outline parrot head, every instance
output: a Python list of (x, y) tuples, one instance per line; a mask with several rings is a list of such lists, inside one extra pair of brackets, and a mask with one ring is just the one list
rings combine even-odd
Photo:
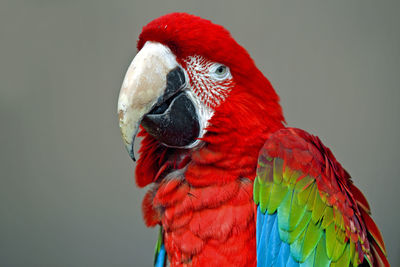
[(269, 133), (281, 127), (284, 120), (277, 95), (269, 82), (259, 70), (245, 49), (239, 45), (223, 27), (196, 16), (183, 13), (172, 13), (154, 20), (144, 27), (137, 43), (138, 52), (127, 70), (120, 92), (118, 103), (119, 123), (124, 143), (131, 157), (135, 160), (133, 144), (138, 131), (142, 127), (141, 134), (144, 138), (141, 149), (141, 154), (136, 172), (136, 180), (139, 186), (144, 186), (153, 181), (157, 170), (165, 159), (176, 152), (187, 154), (206, 153), (209, 157), (202, 156), (202, 160), (211, 161), (219, 157), (242, 168), (246, 167), (246, 156), (256, 158), (263, 141)]

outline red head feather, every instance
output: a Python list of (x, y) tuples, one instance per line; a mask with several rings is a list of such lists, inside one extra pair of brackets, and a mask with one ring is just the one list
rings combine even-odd
[(170, 13), (154, 20), (147, 25), (143, 27), (142, 33), (140, 34), (137, 47), (140, 50), (147, 41), (152, 41), (159, 42), (169, 47), (179, 59), (183, 59), (189, 56), (200, 55), (210, 60), (224, 64), (230, 67), (232, 71), (237, 74), (246, 74), (247, 71), (254, 70), (256, 67), (245, 49), (238, 44), (231, 36), (229, 32), (221, 26), (214, 24), (210, 21), (196, 16), (185, 13)]

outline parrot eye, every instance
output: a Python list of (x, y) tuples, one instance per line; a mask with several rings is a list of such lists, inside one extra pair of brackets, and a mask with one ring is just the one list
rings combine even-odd
[(216, 79), (221, 80), (227, 78), (230, 74), (229, 68), (227, 66), (220, 64), (216, 64), (214, 67), (213, 75)]

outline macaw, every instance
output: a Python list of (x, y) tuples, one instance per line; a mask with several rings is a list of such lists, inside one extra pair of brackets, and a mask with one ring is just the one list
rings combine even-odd
[(382, 237), (370, 214), (370, 208), (363, 194), (353, 183), (349, 175), (319, 138), (300, 129), (286, 127), (278, 95), (244, 48), (237, 43), (226, 29), (205, 19), (185, 13), (171, 13), (156, 19), (144, 26), (137, 43), (138, 53), (129, 66), (121, 88), (118, 103), (118, 117), (123, 140), (131, 157), (135, 160), (133, 145), (136, 135), (143, 137), (135, 174), (138, 187), (150, 186), (142, 205), (145, 224), (150, 227), (161, 225), (155, 253), (154, 266), (389, 266)]

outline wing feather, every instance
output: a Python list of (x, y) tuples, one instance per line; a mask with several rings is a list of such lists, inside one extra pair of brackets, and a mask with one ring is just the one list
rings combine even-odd
[(362, 263), (372, 266), (389, 266), (386, 256), (386, 251), (381, 234), (370, 216), (370, 208), (363, 194), (352, 182), (349, 175), (336, 160), (330, 150), (322, 144), (318, 138), (299, 129), (287, 128), (275, 133), (269, 138), (260, 152), (257, 174), (254, 184), (254, 201), (258, 205), (257, 214), (257, 254), (258, 266), (300, 266), (304, 267), (319, 266), (356, 266)]

